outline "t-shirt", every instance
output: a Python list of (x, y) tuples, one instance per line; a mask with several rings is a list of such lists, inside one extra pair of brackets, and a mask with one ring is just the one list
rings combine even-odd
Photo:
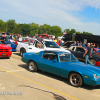
[(43, 38), (39, 37), (38, 37), (37, 36), (37, 40), (41, 42), (42, 44)]
[(91, 47), (87, 47), (86, 51), (87, 50), (89, 51), (85, 54), (88, 55), (90, 58), (91, 51)]

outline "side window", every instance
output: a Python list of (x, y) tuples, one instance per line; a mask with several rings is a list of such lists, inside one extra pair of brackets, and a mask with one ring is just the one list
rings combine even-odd
[(43, 44), (41, 42), (37, 41), (35, 41), (35, 47), (37, 48), (41, 48), (39, 49), (44, 48)]
[(56, 59), (58, 62), (57, 54), (52, 52), (44, 52), (43, 57), (45, 59), (52, 60)]
[(84, 49), (82, 48), (76, 48), (76, 51), (82, 53), (84, 53)]

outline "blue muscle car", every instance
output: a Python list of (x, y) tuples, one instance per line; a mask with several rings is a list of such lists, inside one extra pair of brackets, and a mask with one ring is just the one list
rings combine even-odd
[(29, 71), (33, 71), (34, 72), (38, 70), (46, 71), (47, 72), (57, 75), (61, 77), (68, 78), (71, 85), (77, 87), (82, 86), (83, 83), (86, 84), (94, 86), (99, 85), (100, 85), (100, 67), (95, 66), (93, 65), (87, 64), (81, 63), (83, 62), (78, 61), (74, 55), (69, 52), (65, 51), (41, 51), (37, 53), (24, 53), (23, 56), (22, 61), (28, 64), (28, 67)]

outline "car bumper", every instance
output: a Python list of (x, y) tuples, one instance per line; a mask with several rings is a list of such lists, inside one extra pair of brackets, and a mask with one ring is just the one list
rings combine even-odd
[(16, 48), (12, 48), (12, 51), (16, 51)]
[(2, 52), (4, 53), (0, 53), (0, 57), (10, 57), (12, 54), (12, 52)]

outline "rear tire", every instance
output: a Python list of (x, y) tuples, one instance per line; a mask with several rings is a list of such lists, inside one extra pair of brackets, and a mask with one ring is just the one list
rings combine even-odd
[(34, 72), (35, 72), (39, 69), (38, 68), (35, 62), (34, 61), (30, 61), (28, 65), (28, 67), (29, 71)]
[(76, 73), (71, 73), (69, 76), (69, 81), (71, 85), (75, 87), (79, 87), (82, 86), (83, 82), (83, 80), (80, 74)]

